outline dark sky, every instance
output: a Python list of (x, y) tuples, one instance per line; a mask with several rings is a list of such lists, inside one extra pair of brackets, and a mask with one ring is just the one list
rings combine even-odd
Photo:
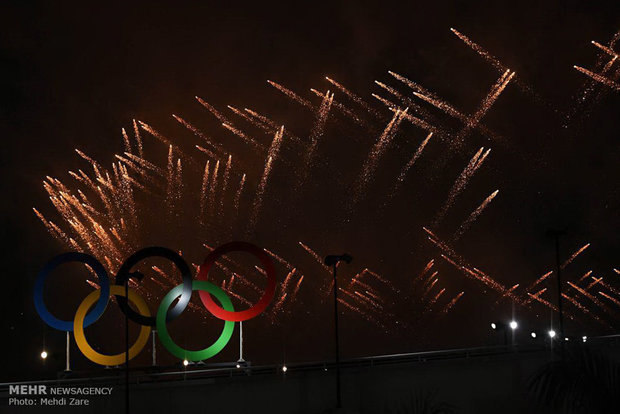
[[(618, 125), (619, 93), (595, 84), (584, 101), (578, 99), (589, 79), (572, 68), (577, 65), (592, 69), (602, 55), (589, 41), (607, 44), (620, 27), (620, 9), (611, 2), (377, 2), (361, 5), (357, 2), (299, 3), (238, 2), (225, 6), (210, 2), (160, 5), (152, 2), (111, 4), (15, 2), (4, 2), (1, 13), (2, 105), (2, 204), (5, 292), (2, 327), (11, 346), (3, 358), (9, 369), (2, 371), (4, 380), (52, 374), (60, 361), (42, 368), (38, 359), (43, 326), (32, 306), (31, 294), (36, 272), (49, 258), (63, 250), (32, 213), (33, 205), (52, 217), (52, 208), (41, 184), (46, 174), (68, 180), (67, 169), (86, 168), (73, 149), (77, 147), (108, 164), (121, 149), (120, 127), (130, 128), (133, 117), (175, 136), (181, 129), (169, 115), (182, 114), (198, 121), (211, 134), (218, 124), (194, 99), (195, 94), (224, 109), (227, 104), (256, 108), (306, 138), (314, 118), (267, 85), (266, 79), (275, 80), (319, 104), (308, 88), (327, 89), (325, 74), (337, 80), (388, 114), (370, 95), (381, 91), (372, 81), (379, 80), (408, 91), (386, 72), (391, 69), (420, 83), (465, 112), (472, 113), (500, 74), (450, 32), (452, 26), (487, 48), (542, 98), (538, 102), (511, 83), (482, 122), (502, 138), (492, 143), (476, 131), (462, 148), (452, 151), (436, 142), (428, 150), (437, 163), (429, 163), (388, 212), (376, 209), (398, 170), (425, 135), (412, 127), (402, 132), (403, 144), (393, 148), (367, 198), (348, 222), (330, 208), (338, 193), (321, 188), (336, 180), (338, 191), (349, 182), (378, 136), (363, 136), (351, 125), (328, 124), (321, 171), (312, 176), (309, 199), (287, 210), (285, 204), (299, 199), (273, 196), (287, 189), (286, 163), (278, 168), (265, 214), (251, 241), (297, 256), (305, 276), (321, 271), (295, 243), (304, 239), (321, 254), (348, 250), (356, 259), (354, 273), (366, 267), (377, 270), (402, 290), (438, 251), (426, 242), (421, 226), (429, 224), (457, 175), (480, 145), (494, 148), (483, 172), (477, 175), (437, 233), (448, 238), (459, 224), (492, 190), (501, 189), (498, 198), (455, 248), (475, 266), (487, 271), (507, 286), (528, 284), (554, 266), (553, 244), (544, 234), (550, 226), (568, 229), (561, 246), (564, 257), (589, 241), (592, 245), (568, 273), (573, 279), (589, 269), (617, 287), (619, 209)], [(462, 310), (446, 320), (415, 324), (406, 305), (388, 296), (392, 312), (420, 332), (396, 332), (351, 320), (354, 332), (344, 333), (344, 351), (348, 356), (488, 343), (488, 313), (510, 318), (510, 306), (491, 307), (497, 298), (484, 299), (480, 286), (463, 284), (463, 275), (443, 262), (441, 270), (450, 281), (451, 295), (466, 290)], [(301, 360), (329, 358), (330, 340), (317, 340), (317, 348), (307, 346), (310, 327), (328, 326), (329, 302), (307, 300), (317, 308), (300, 310), (288, 323), (302, 334), (290, 334), (288, 351), (274, 338), (285, 337), (282, 326), (260, 325), (256, 360), (273, 361), (283, 357)], [(617, 312), (610, 329), (586, 322), (574, 326), (572, 334), (609, 332), (618, 327)], [(249, 163), (255, 186), (264, 162), (242, 154), (239, 161)], [(62, 333), (49, 333), (47, 341), (62, 349)], [(535, 325), (542, 308), (529, 313)], [(77, 304), (88, 286), (70, 300)], [(461, 125), (445, 118), (448, 126)]]

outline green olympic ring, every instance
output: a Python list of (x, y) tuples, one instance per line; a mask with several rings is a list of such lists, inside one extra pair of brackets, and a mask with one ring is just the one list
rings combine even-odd
[[(177, 357), (189, 361), (199, 361), (208, 359), (219, 353), (227, 344), (231, 338), (233, 333), (235, 321), (225, 321), (223, 329), (218, 339), (211, 345), (204, 349), (196, 351), (187, 350), (177, 345), (171, 337), (167, 329), (166, 320), (168, 309), (171, 305), (182, 293), (183, 285), (178, 285), (166, 294), (159, 306), (156, 317), (156, 324), (160, 340), (167, 350)], [(210, 282), (194, 280), (192, 284), (192, 291), (198, 290), (207, 292), (213, 295), (220, 303), (225, 310), (230, 311), (234, 311), (233, 305), (230, 299), (222, 289)]]

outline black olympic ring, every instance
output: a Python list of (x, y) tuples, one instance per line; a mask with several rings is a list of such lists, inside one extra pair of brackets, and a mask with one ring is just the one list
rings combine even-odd
[[(141, 281), (144, 276), (141, 272), (129, 272), (132, 267), (148, 257), (162, 257), (168, 259), (174, 263), (181, 272), (183, 281), (182, 284), (183, 287), (181, 295), (176, 305), (169, 309), (166, 315), (166, 321), (168, 322), (177, 318), (187, 307), (192, 295), (192, 276), (190, 268), (183, 258), (173, 250), (162, 247), (148, 247), (138, 251), (132, 255), (126, 260), (118, 271), (115, 280), (115, 284), (124, 286), (128, 279), (133, 277)], [(116, 298), (122, 312), (131, 320), (141, 325), (156, 327), (156, 318), (142, 315), (134, 311), (128, 304), (127, 298), (116, 294)]]

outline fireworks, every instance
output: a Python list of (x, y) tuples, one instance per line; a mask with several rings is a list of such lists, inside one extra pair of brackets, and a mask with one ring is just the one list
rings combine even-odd
[(482, 154), (485, 147), (481, 147), (471, 159), (468, 164), (456, 180), (452, 188), (444, 205), (438, 213), (434, 221), (435, 225), (443, 219), (449, 208), (453, 205), (456, 198), (465, 188), (473, 175), (478, 170), (489, 153), (490, 148), (486, 153)]
[[(223, 112), (200, 97), (195, 99), (217, 122), (215, 130), (205, 129), (173, 113), (171, 123), (182, 126), (183, 138), (166, 135), (151, 125), (134, 119), (130, 127), (121, 129), (121, 148), (111, 164), (75, 149), (88, 166), (68, 172), (71, 185), (48, 176), (42, 184), (56, 213), (54, 217), (33, 207), (33, 212), (48, 232), (65, 247), (94, 254), (113, 274), (126, 257), (140, 248), (162, 238), (189, 257), (195, 254), (186, 243), (198, 239), (205, 247), (236, 238), (247, 238), (267, 247), (283, 277), (270, 316), (274, 323), (318, 291), (316, 307), (334, 290), (331, 269), (323, 263), (323, 255), (341, 242), (362, 251), (374, 230), (383, 239), (385, 228), (397, 239), (428, 223), (438, 224), (411, 239), (412, 250), (418, 248), (428, 255), (412, 265), (416, 273), (403, 272), (401, 279), (384, 269), (382, 258), (366, 257), (337, 270), (342, 279), (340, 302), (347, 311), (385, 329), (404, 297), (419, 315), (451, 313), (465, 293), (450, 282), (457, 276), (478, 289), (471, 294), (492, 295), (488, 303), (502, 304), (507, 300), (526, 307), (543, 306), (555, 310), (555, 305), (545, 298), (550, 293), (539, 285), (553, 274), (550, 270), (524, 289), (509, 279), (511, 272), (496, 278), (474, 266), (453, 248), (467, 242), (466, 233), (499, 194), (493, 187), (483, 190), (488, 196), (444, 239), (438, 237), (449, 224), (446, 218), (492, 150), (473, 144), (479, 135), (496, 138), (481, 122), (512, 82), (523, 88), (514, 72), (472, 40), (453, 28), (452, 32), (493, 66), (500, 74), (482, 100), (467, 110), (459, 109), (427, 88), (390, 70), (393, 86), (384, 80), (374, 81), (386, 98), (373, 93), (370, 102), (332, 78), (325, 78), (335, 92), (312, 89), (303, 96), (278, 83), (267, 82), (293, 104), (301, 106), (309, 128), (303, 132), (302, 124), (285, 125), (255, 110), (228, 105)], [(433, 178), (433, 193), (448, 195), (439, 201), (420, 193), (432, 213), (395, 213), (375, 228), (367, 210), (398, 201), (394, 195), (413, 191), (406, 184), (416, 175)], [(214, 266), (223, 274), (222, 288), (245, 307), (262, 292), (263, 268), (245, 266), (224, 256)], [(584, 314), (598, 320), (596, 309), (586, 307), (590, 301), (609, 315), (614, 315), (599, 297), (618, 305), (616, 282), (601, 277), (585, 282), (591, 270), (579, 278), (585, 287), (569, 282), (584, 298), (583, 303), (566, 294), (565, 299)], [(172, 266), (148, 267), (162, 293), (177, 283)], [(618, 90), (614, 71), (607, 65), (593, 71), (575, 67), (595, 81)], [(326, 148), (337, 139), (352, 147), (352, 161), (344, 166)], [(458, 158), (469, 160), (456, 179), (430, 167)], [(614, 62), (618, 56), (611, 46), (592, 43)], [(590, 246), (588, 242), (562, 263), (562, 270)], [(324, 214), (324, 204), (315, 204), (326, 192), (330, 202), (330, 214)], [(393, 165), (393, 146), (403, 155), (395, 169), (383, 168)], [(377, 205), (370, 205), (370, 193), (384, 195)], [(315, 174), (321, 167), (330, 173), (327, 181)], [(146, 138), (161, 144), (152, 153)], [(426, 233), (431, 244), (418, 243)], [(322, 235), (318, 228), (329, 229), (329, 238)], [(350, 234), (338, 235), (346, 226)]]
[[(584, 74), (588, 76), (594, 80), (607, 86), (613, 89), (613, 90), (620, 91), (620, 83), (615, 82), (615, 81), (604, 76), (593, 72), (586, 69), (578, 66), (574, 66), (575, 69)], [(616, 56), (613, 58), (615, 59), (618, 57)]]
[(496, 190), (483, 201), (480, 206), (473, 211), (469, 216), (461, 225), (455, 234), (452, 240), (457, 240), (463, 235), (482, 213), (488, 205), (495, 197), (498, 194), (499, 190)]
[(590, 243), (588, 243), (582, 247), (575, 252), (561, 265), (561, 269), (563, 269), (571, 263), (584, 251), (590, 246)]

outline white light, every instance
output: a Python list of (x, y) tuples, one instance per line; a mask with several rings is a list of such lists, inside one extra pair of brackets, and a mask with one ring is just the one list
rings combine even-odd
[(43, 350), (40, 355), (40, 356), (42, 359), (46, 359), (48, 355), (48, 353), (44, 350)]
[(583, 336), (582, 339), (584, 343), (587, 341), (587, 336)]
[(516, 321), (511, 321), (510, 324), (510, 328), (514, 330), (517, 329), (518, 325)]
[(569, 341), (569, 338), (567, 337), (564, 338), (565, 341)]
[(497, 330), (497, 325), (495, 323), (491, 323), (491, 328), (495, 330), (496, 328)]
[(550, 330), (548, 333), (551, 338), (554, 338), (556, 336), (556, 332), (554, 330)]
[(240, 364), (236, 364), (236, 368), (240, 368), (241, 367)]
[(536, 338), (537, 336), (538, 335), (534, 332), (531, 332), (531, 336), (532, 338)]
[(183, 359), (183, 364), (184, 366), (188, 366), (189, 362), (189, 361), (185, 359), (184, 361)]
[(287, 372), (287, 369), (289, 369), (285, 366), (283, 366), (282, 369), (283, 372)]

